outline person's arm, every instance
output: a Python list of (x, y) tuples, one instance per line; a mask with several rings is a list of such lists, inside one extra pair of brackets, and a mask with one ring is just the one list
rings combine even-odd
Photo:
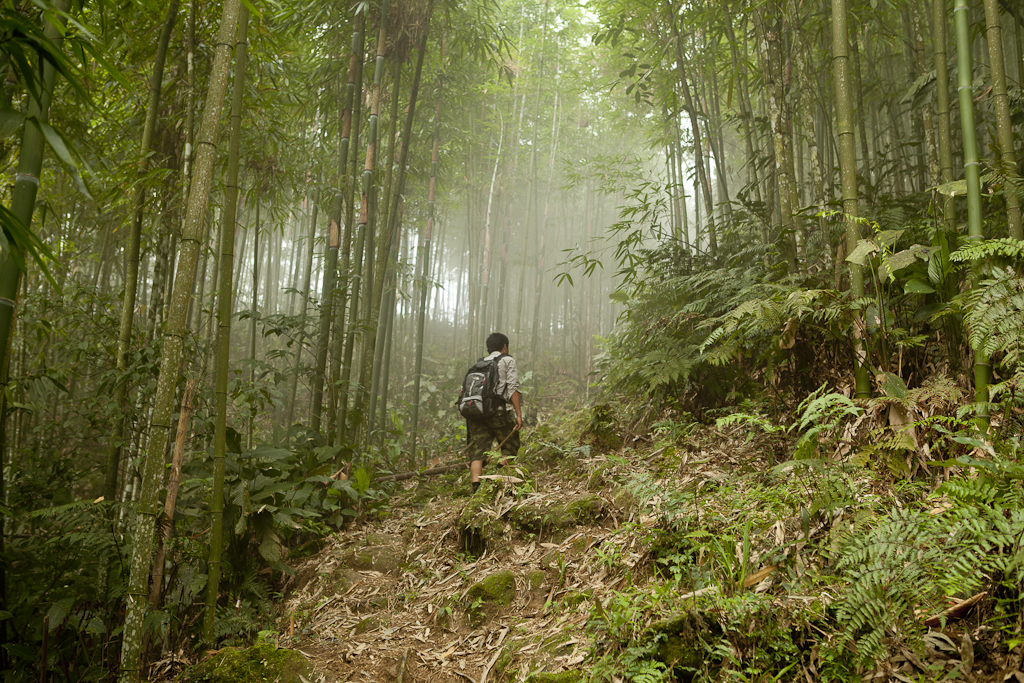
[(512, 395), (511, 402), (514, 408), (516, 416), (516, 431), (520, 430), (523, 424), (521, 409), (521, 402), (520, 393), (517, 389)]
[(505, 376), (503, 380), (505, 388), (505, 392), (511, 391), (511, 395), (506, 394), (508, 397), (507, 401), (511, 403), (514, 409), (516, 416), (516, 431), (522, 428), (521, 395), (519, 389), (519, 376), (516, 361), (510, 356), (506, 356), (507, 362), (505, 365)]

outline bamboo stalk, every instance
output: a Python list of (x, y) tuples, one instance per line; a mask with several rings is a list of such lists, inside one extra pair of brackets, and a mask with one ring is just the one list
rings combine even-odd
[(201, 132), (198, 138), (196, 158), (174, 284), (155, 395), (149, 442), (143, 466), (142, 483), (133, 536), (131, 571), (127, 592), (127, 603), (119, 680), (123, 683), (138, 683), (141, 673), (141, 652), (143, 629), (148, 603), (147, 597), (154, 541), (154, 529), (158, 511), (157, 504), (176, 386), (180, 375), (180, 364), (186, 335), (185, 320), (192, 293), (191, 289), (211, 187), (220, 115), (229, 77), (231, 54), (240, 18), (240, 0), (226, 0), (223, 6), (205, 103)]
[[(983, 241), (980, 172), (973, 102), (971, 47), (969, 16), (969, 10), (966, 0), (956, 0), (953, 12), (956, 37), (958, 65), (958, 86), (965, 172), (967, 186), (968, 240), (969, 244), (977, 244)], [(974, 376), (976, 408), (976, 422), (981, 432), (986, 432), (989, 424), (989, 383), (990, 371), (988, 355), (981, 349), (975, 349)], [(980, 275), (976, 267), (972, 275), (972, 286), (977, 286)]]
[(215, 404), (213, 478), (210, 507), (211, 523), (206, 603), (202, 633), (207, 642), (213, 642), (221, 568), (223, 537), (224, 476), (225, 472), (228, 370), (230, 359), (230, 343), (233, 302), (234, 246), (239, 189), (238, 177), (241, 131), (241, 117), (247, 61), (247, 41), (248, 9), (243, 6), (240, 11), (236, 50), (234, 89), (230, 118), (231, 125), (225, 183), (225, 211), (221, 227), (220, 268), (218, 287), (216, 366), (214, 384)]
[(138, 288), (139, 258), (146, 192), (142, 180), (148, 170), (163, 78), (164, 67), (170, 36), (177, 16), (178, 0), (171, 0), (159, 40), (150, 87), (149, 96), (132, 201), (134, 215), (129, 235), (125, 289), (122, 305), (119, 334), (115, 360), (118, 376), (114, 389), (114, 399), (120, 414), (120, 419), (115, 420), (110, 450), (108, 456), (104, 496), (109, 500), (116, 500), (119, 467), (128, 409), (127, 399), (128, 389), (128, 359), (134, 322), (136, 297)]
[[(341, 278), (338, 302), (334, 319), (335, 342), (332, 352), (330, 373), (331, 387), (336, 394), (335, 443), (342, 444), (344, 436), (348, 398), (348, 387), (353, 349), (355, 329), (352, 323), (358, 312), (358, 296), (351, 286), (351, 267), (355, 213), (355, 192), (358, 154), (349, 153), (352, 138), (358, 140), (362, 109), (362, 80), (364, 52), (364, 36), (365, 12), (358, 11), (354, 25), (345, 107), (342, 113), (342, 131), (339, 154), (339, 178), (339, 196), (338, 221), (342, 221), (342, 203), (344, 202), (344, 233), (341, 256)], [(349, 326), (345, 327), (346, 303), (349, 309), (347, 314)], [(361, 265), (361, 257), (356, 260)]]

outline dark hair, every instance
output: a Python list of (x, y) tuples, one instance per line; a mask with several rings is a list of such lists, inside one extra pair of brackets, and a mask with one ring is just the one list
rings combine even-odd
[(486, 344), (486, 348), (489, 353), (500, 351), (505, 347), (509, 345), (509, 340), (507, 336), (498, 332), (494, 332), (487, 337)]

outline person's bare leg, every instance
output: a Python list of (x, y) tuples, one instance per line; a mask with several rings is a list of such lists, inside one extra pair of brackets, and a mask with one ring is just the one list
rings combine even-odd
[(480, 481), (480, 476), (482, 472), (483, 462), (482, 460), (473, 460), (470, 465), (471, 482), (476, 483)]

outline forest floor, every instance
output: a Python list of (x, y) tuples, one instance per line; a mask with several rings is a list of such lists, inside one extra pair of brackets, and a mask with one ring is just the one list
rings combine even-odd
[[(940, 516), (950, 505), (929, 498), (935, 483), (902, 483), (864, 467), (826, 476), (786, 469), (794, 443), (776, 434), (663, 422), (641, 435), (587, 431), (561, 444), (552, 429), (526, 430), (518, 462), (500, 470), (488, 465), (480, 492), (471, 496), (468, 471), (400, 483), (383, 515), (361, 520), (328, 539), (318, 554), (290, 562), (297, 572), (285, 585), (275, 644), (301, 652), (310, 662), (309, 682), (579, 681), (582, 671), (608, 681), (706, 680), (1021, 681), (1019, 645), (1005, 627), (992, 625), (1000, 606), (985, 590), (902, 606), (898, 593), (876, 595), (880, 626), (856, 618), (856, 604), (842, 598), (852, 580), (835, 569), (839, 534), (908, 506)], [(907, 631), (895, 613), (901, 610), (917, 626)]]

